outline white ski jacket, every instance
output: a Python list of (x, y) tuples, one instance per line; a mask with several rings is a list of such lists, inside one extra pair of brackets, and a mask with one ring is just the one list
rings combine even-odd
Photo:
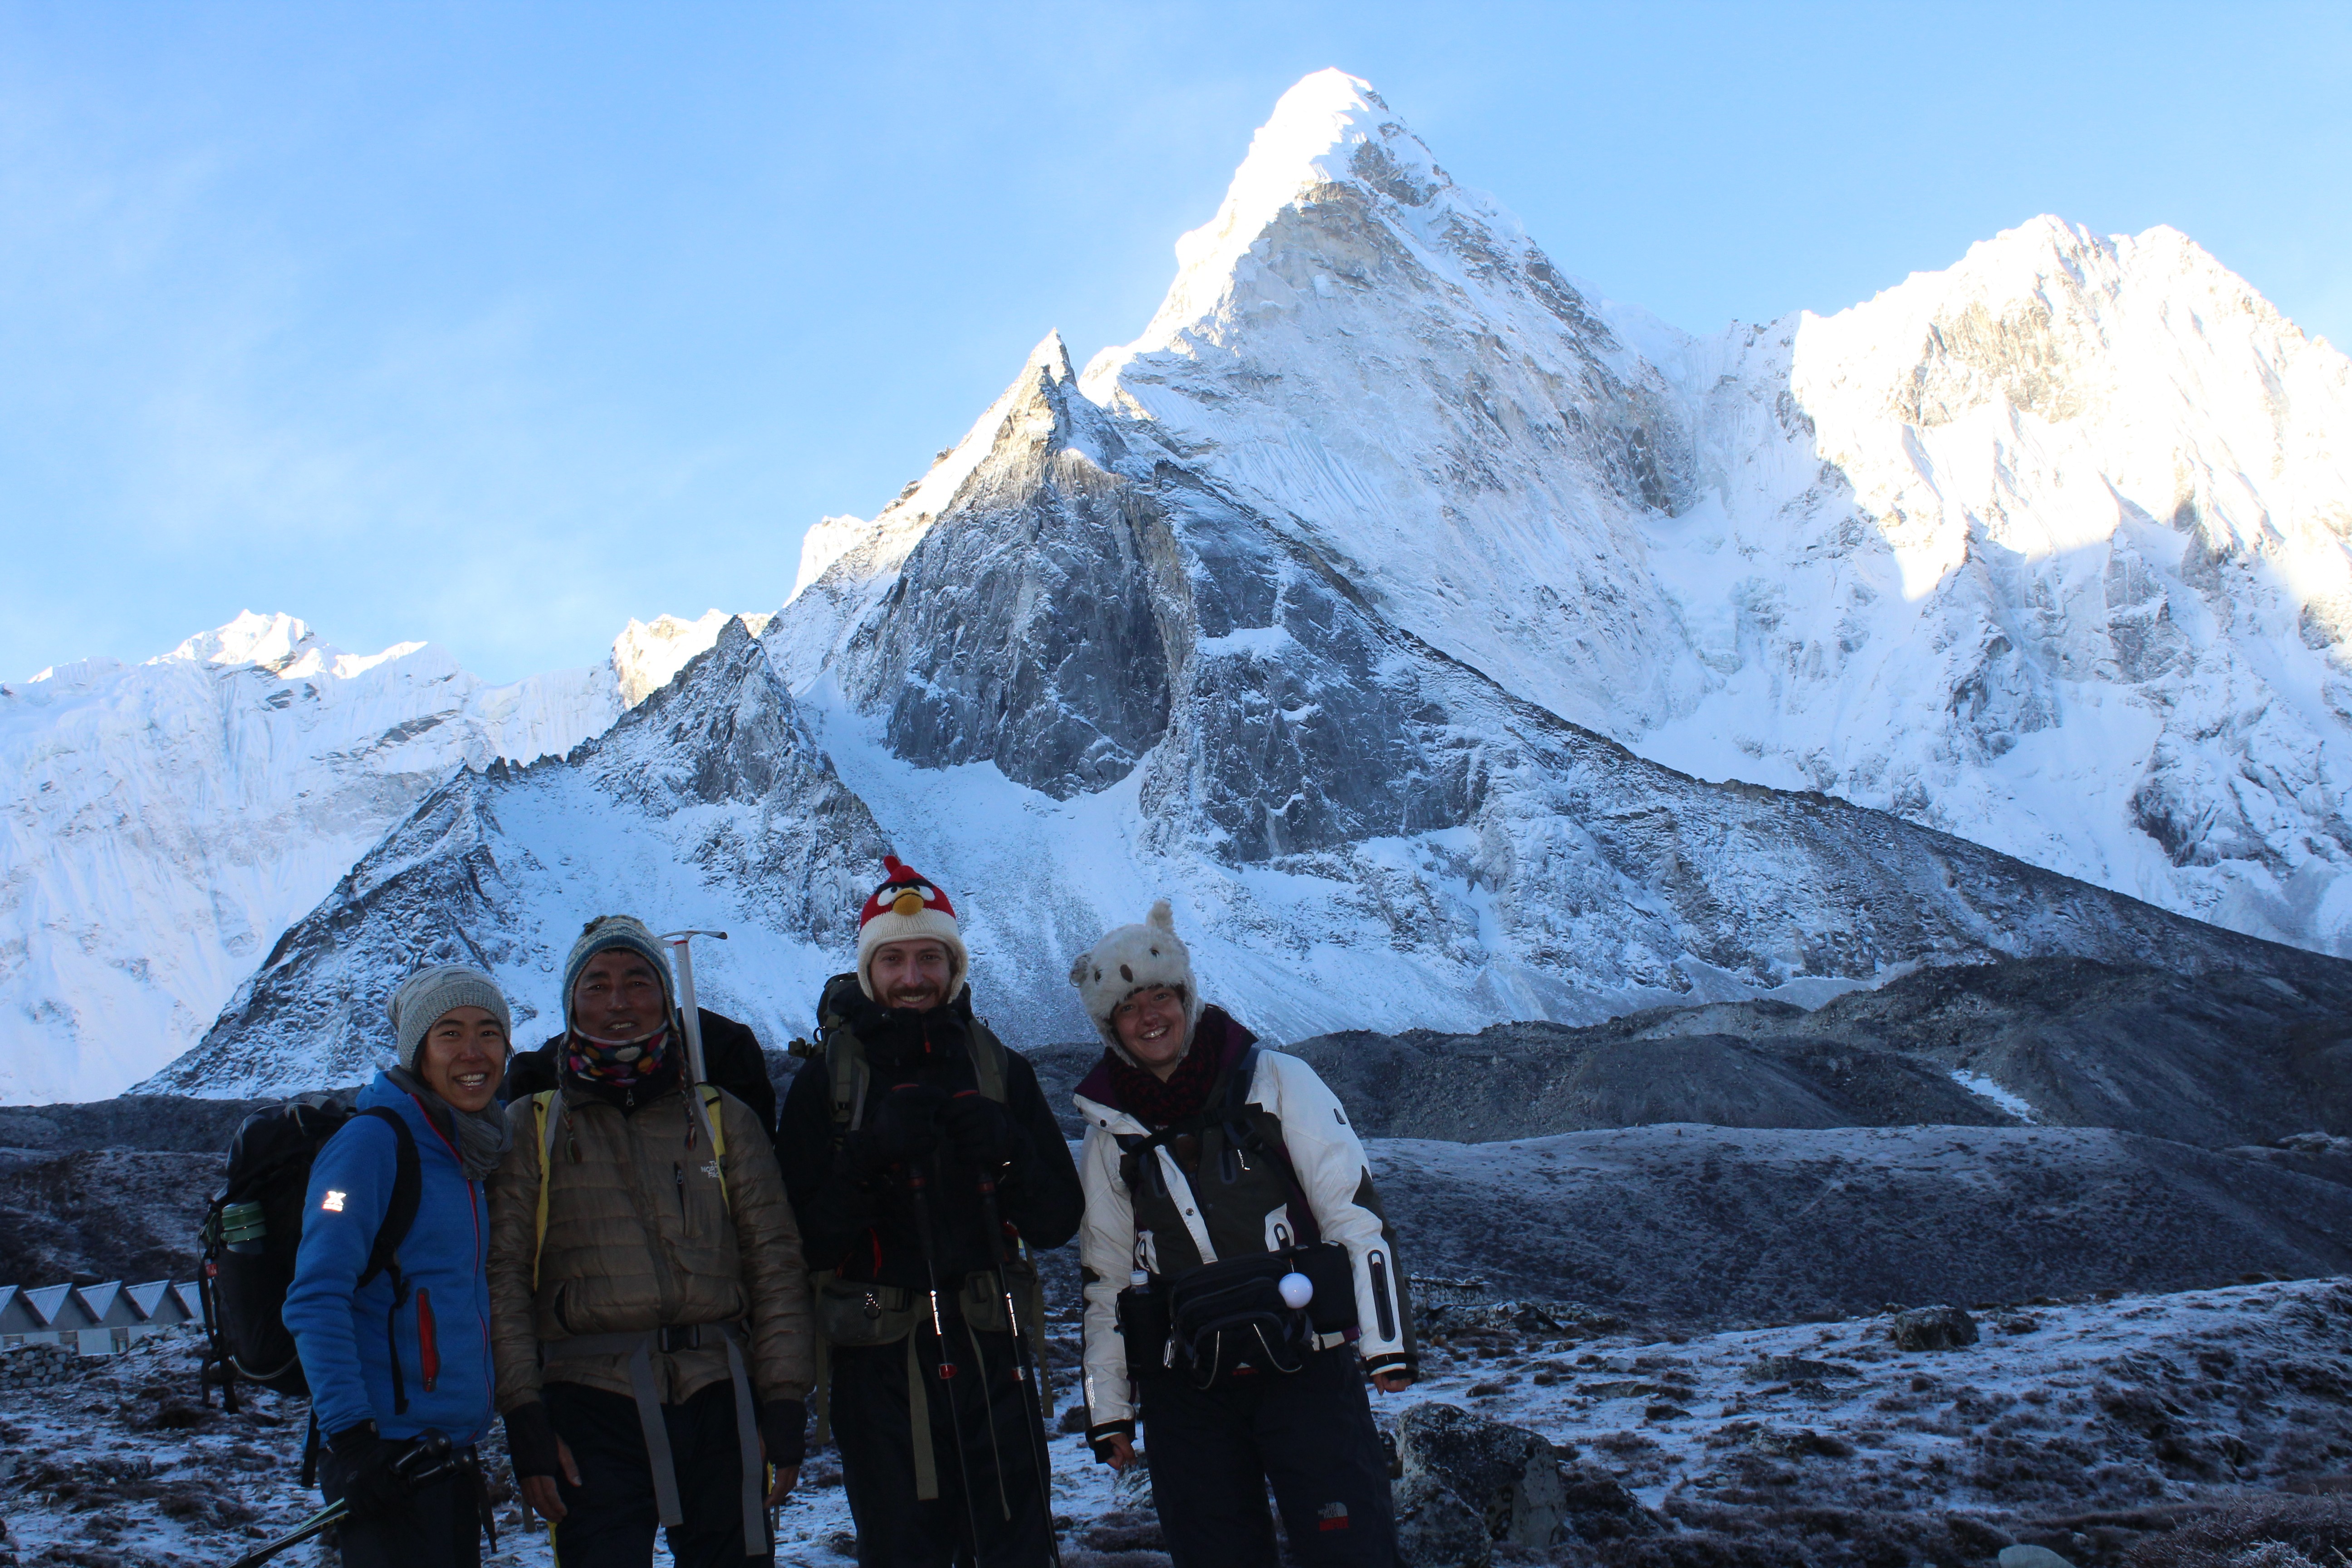
[[(1353, 1267), (1360, 1329), (1357, 1352), (1372, 1371), (1400, 1368), (1408, 1363), (1407, 1324), (1398, 1287), (1399, 1272), (1381, 1216), (1357, 1201), (1370, 1176), (1363, 1147), (1338, 1099), (1306, 1061), (1261, 1047), (1245, 1100), (1279, 1118), (1285, 1145), (1324, 1240), (1344, 1244)], [(1079, 1094), (1072, 1098), (1088, 1125), (1077, 1161), (1087, 1205), (1080, 1237), (1085, 1282), (1084, 1384), (1090, 1430), (1133, 1421), (1136, 1405), (1116, 1315), (1116, 1298), (1128, 1284), (1139, 1253), (1132, 1204), (1120, 1173), (1119, 1134), (1148, 1136), (1150, 1130), (1132, 1116)], [(1195, 1247), (1205, 1262), (1218, 1260), (1181, 1168), (1164, 1147), (1157, 1151), (1171, 1193), (1176, 1194)], [(1157, 1258), (1147, 1233), (1140, 1253), (1149, 1268)], [(1275, 1216), (1269, 1215), (1267, 1251), (1276, 1250)], [(1381, 1258), (1380, 1301), (1370, 1260)]]

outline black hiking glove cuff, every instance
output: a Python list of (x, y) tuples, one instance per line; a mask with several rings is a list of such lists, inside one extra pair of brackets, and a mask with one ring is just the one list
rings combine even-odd
[(513, 1471), (518, 1478), (537, 1476), (558, 1477), (561, 1469), (558, 1439), (550, 1414), (543, 1402), (534, 1400), (506, 1412), (504, 1418)]
[(1097, 1461), (1107, 1461), (1112, 1457), (1108, 1441), (1114, 1436), (1126, 1438), (1132, 1445), (1137, 1424), (1132, 1419), (1096, 1424), (1087, 1429), (1087, 1443)]
[(343, 1496), (353, 1518), (361, 1520), (381, 1519), (399, 1510), (414, 1494), (412, 1487), (393, 1467), (412, 1445), (382, 1438), (373, 1420), (364, 1420), (329, 1437), (327, 1447), (344, 1473)]
[(326, 1438), (328, 1448), (339, 1458), (350, 1462), (362, 1456), (373, 1446), (383, 1441), (376, 1425), (373, 1419), (364, 1419)]
[(799, 1466), (805, 1458), (805, 1431), (807, 1414), (804, 1403), (798, 1400), (772, 1400), (763, 1405), (759, 1422), (760, 1434), (766, 1451), (767, 1462), (782, 1469)]

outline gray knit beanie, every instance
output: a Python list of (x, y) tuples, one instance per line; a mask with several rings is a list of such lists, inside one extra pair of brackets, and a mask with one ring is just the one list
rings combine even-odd
[(596, 954), (620, 947), (646, 957), (662, 984), (666, 1016), (677, 1009), (676, 995), (665, 945), (644, 922), (627, 915), (607, 915), (588, 921), (565, 963), (562, 1002), (567, 1028), (572, 1026), (574, 991), (581, 973)]
[(395, 1035), (398, 1065), (413, 1072), (418, 1049), (430, 1027), (451, 1010), (462, 1006), (476, 1006), (493, 1014), (510, 1040), (512, 1025), (509, 1005), (493, 979), (488, 974), (469, 966), (450, 964), (432, 967), (413, 974), (395, 990), (387, 1009)]

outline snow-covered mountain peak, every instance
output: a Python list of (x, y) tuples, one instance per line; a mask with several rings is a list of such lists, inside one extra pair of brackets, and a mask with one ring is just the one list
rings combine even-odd
[(865, 805), (843, 785), (741, 617), (725, 617), (708, 647), (604, 732), (563, 755), (519, 768), (501, 762), (447, 774), (333, 886), (323, 902), (281, 934), (197, 1046), (146, 1084), (148, 1091), (260, 1095), (360, 1079), (383, 1060), (385, 997), (422, 964), (462, 961), (490, 970), (514, 1004), (520, 1041), (535, 1040), (534, 1020), (560, 1015), (561, 956), (587, 917), (625, 910), (655, 925), (729, 928), (734, 939), (698, 965), (702, 1000), (780, 1041), (855, 948), (857, 910), (887, 847)]
[(1284, 208), (1326, 186), (1358, 180), (1378, 184), (1408, 205), (1421, 205), (1453, 185), (1423, 142), (1394, 117), (1368, 82), (1334, 68), (1309, 74), (1286, 92), (1252, 142), (1215, 216), (1175, 242), (1178, 277), (1142, 341), (1160, 346), (1214, 311), (1237, 266)]
[(1356, 79), (1323, 72), (1295, 88), (1254, 145), (1214, 218), (1179, 247), (1182, 266), (1154, 320), (1135, 342), (1097, 354), (1081, 382), (1088, 398), (1137, 426), (1130, 436), (1203, 470), (1347, 576), (1396, 625), (1565, 717), (1630, 734), (1688, 704), (1700, 684), (1667, 603), (1645, 572), (1636, 517), (1679, 509), (1693, 491), (1688, 425), (1663, 375), (1621, 342), (1600, 313), (1497, 203), (1453, 182), (1403, 122)]
[(630, 624), (604, 663), (495, 687), (465, 670), (446, 648), (412, 641), (367, 656), (341, 653), (296, 616), (247, 613), (138, 665), (88, 658), (0, 690), (0, 773), (17, 784), (0, 803), (0, 1102), (108, 1096), (150, 1072), (194, 1041), (272, 942), (428, 792), (458, 768), (566, 754), (719, 637), (725, 616)]
[(2039, 563), (2074, 554), (2099, 572), (2108, 542), (2145, 523), (2189, 537), (2209, 556), (2266, 561), (2282, 575), (2286, 594), (2266, 613), (2252, 595), (2235, 595), (2237, 611), (2276, 621), (2268, 630), (2293, 636), (2304, 605), (2352, 591), (2352, 448), (2344, 441), (2352, 405), (2346, 357), (2307, 338), (2247, 284), (2176, 229), (2104, 238), (2045, 216), (1978, 245), (1948, 271), (1920, 275), (1834, 317), (1805, 317), (1795, 332), (1789, 385), (1820, 434), (1818, 455), (1842, 468), (1902, 560), (1905, 596), (1918, 599), (1966, 560), (1972, 540)]
[(1949, 269), (1918, 274), (1848, 310), (1727, 333), (1688, 378), (1705, 505), (1650, 527), (1652, 563), (1718, 684), (1692, 713), (1630, 742), (1685, 771), (1834, 793), (2233, 928), (2339, 952), (2352, 950), (2352, 830), (2341, 805), (2352, 775), (2352, 364), (2278, 314), (2243, 280), (2175, 229), (2105, 237), (2043, 216), (1977, 245)]
[(714, 645), (730, 620), (741, 618), (755, 637), (773, 617), (766, 613), (735, 616), (714, 607), (694, 621), (666, 614), (648, 624), (632, 618), (613, 643), (611, 659), (622, 708), (634, 708), (648, 695), (667, 685), (694, 657)]
[(281, 612), (265, 616), (246, 609), (224, 626), (192, 636), (163, 658), (200, 663), (274, 665), (290, 660), (298, 648), (307, 651), (318, 639), (305, 622)]
[(1067, 447), (1099, 465), (1108, 422), (1076, 389), (1077, 379), (1066, 345), (1058, 331), (1051, 331), (1030, 352), (1020, 371), (955, 446), (940, 452), (926, 473), (908, 484), (871, 521), (847, 516), (826, 518), (806, 536), (793, 595), (762, 637), (779, 671), (795, 690), (804, 689), (823, 669), (845, 629), (859, 621), (934, 525), (977, 485), (992, 483), (982, 468), (993, 466), (1000, 479), (1012, 454)]

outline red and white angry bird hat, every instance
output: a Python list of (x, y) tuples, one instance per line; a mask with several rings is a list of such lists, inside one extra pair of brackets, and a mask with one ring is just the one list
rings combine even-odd
[(869, 896), (861, 911), (856, 968), (861, 988), (869, 998), (877, 999), (871, 975), (870, 959), (878, 947), (893, 942), (935, 940), (948, 951), (951, 968), (947, 997), (950, 1001), (962, 991), (970, 962), (953, 909), (945, 893), (894, 856), (885, 856), (886, 880)]

